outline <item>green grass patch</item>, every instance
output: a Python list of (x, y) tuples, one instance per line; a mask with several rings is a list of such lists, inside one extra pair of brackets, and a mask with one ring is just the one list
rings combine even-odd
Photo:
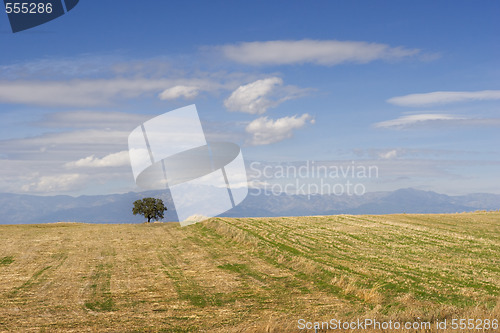
[(110, 285), (112, 264), (108, 263), (101, 263), (96, 266), (94, 271), (90, 278), (90, 283), (89, 287), (91, 291), (90, 299), (85, 302), (84, 305), (87, 309), (98, 312), (107, 312), (115, 310), (115, 306), (112, 295), (110, 291)]
[(5, 266), (9, 265), (14, 262), (14, 257), (12, 256), (6, 256), (0, 259), (0, 266)]

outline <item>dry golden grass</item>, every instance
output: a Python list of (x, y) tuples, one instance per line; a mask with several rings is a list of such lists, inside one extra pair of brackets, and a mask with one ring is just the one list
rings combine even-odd
[[(453, 330), (435, 330), (434, 321), (458, 319), (500, 319), (500, 212), (478, 212), (461, 214), (441, 215), (334, 216), (242, 219), (217, 218), (181, 229), (177, 223), (156, 223), (148, 225), (96, 225), (69, 223), (38, 225), (0, 226), (0, 331), (57, 332), (298, 332), (298, 319), (314, 322), (371, 318), (380, 321), (428, 321), (433, 323), (431, 330), (398, 330), (398, 332), (444, 332)], [(362, 332), (378, 332), (382, 330), (365, 330)]]

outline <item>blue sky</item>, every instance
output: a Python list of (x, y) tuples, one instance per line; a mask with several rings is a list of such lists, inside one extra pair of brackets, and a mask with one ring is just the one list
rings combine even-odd
[(366, 184), (368, 191), (387, 190), (410, 187), (452, 194), (479, 192), (499, 193), (500, 147), (500, 44), (498, 40), (500, 2), (436, 1), (313, 1), (185, 1), (174, 4), (157, 1), (82, 1), (71, 12), (47, 24), (16, 34), (11, 33), (6, 13), (0, 15), (0, 164), (0, 192), (43, 194), (103, 194), (136, 190), (127, 156), (127, 136), (137, 125), (154, 116), (190, 104), (196, 105), (209, 139), (240, 143), (246, 161), (281, 162), (315, 160), (340, 165), (353, 162), (378, 166), (381, 177)]

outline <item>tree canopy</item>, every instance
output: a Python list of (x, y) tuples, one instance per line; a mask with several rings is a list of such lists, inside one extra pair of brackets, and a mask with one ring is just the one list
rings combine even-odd
[(158, 220), (164, 218), (164, 213), (167, 209), (161, 199), (149, 198), (145, 198), (140, 200), (136, 200), (133, 204), (134, 206), (132, 211), (134, 215), (140, 214), (141, 215), (148, 219), (148, 222), (151, 222), (151, 220)]

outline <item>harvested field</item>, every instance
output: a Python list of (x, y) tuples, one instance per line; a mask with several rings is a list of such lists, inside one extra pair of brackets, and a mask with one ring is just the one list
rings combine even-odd
[(202, 223), (182, 228), (176, 223), (160, 223), (133, 225), (99, 225), (68, 223), (37, 225), (0, 225), (0, 331), (67, 332), (93, 331), (106, 332), (283, 332), (298, 331), (298, 319), (313, 322), (372, 318), (381, 322), (432, 322), (431, 330), (396, 330), (400, 332), (445, 332), (435, 329), (435, 322), (446, 320), (449, 329), (453, 319), (500, 320), (500, 212), (477, 212), (472, 213), (433, 215), (332, 216), (265, 218), (215, 218)]

